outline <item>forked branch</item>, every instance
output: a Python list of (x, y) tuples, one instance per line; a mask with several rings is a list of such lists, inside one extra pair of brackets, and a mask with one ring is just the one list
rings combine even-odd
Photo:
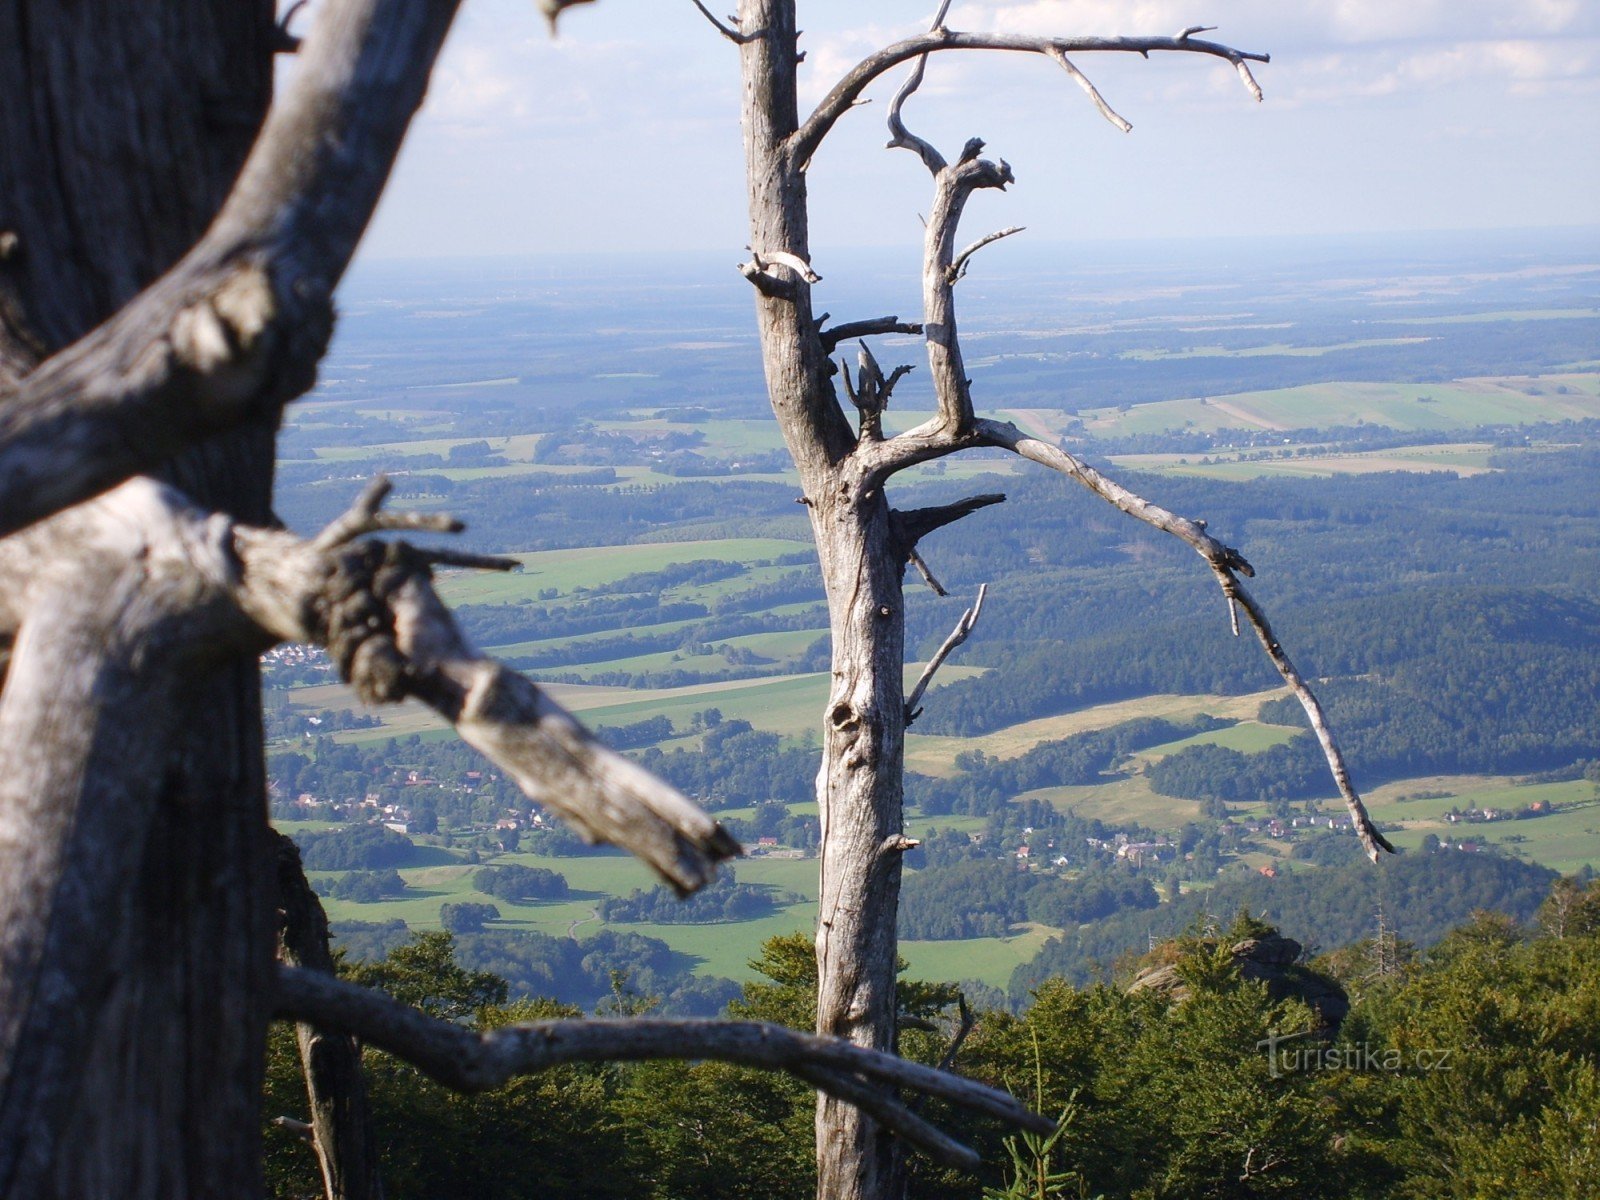
[(1260, 91), (1249, 71), (1248, 62), (1270, 62), (1270, 56), (1195, 38), (1191, 33), (1165, 37), (1094, 37), (1056, 38), (1008, 34), (957, 32), (939, 25), (929, 31), (881, 49), (856, 65), (832, 88), (789, 140), (790, 161), (803, 170), (837, 120), (852, 108), (868, 85), (898, 64), (936, 52), (954, 50), (990, 50), (1040, 54), (1057, 58), (1070, 54), (1110, 52), (1136, 53), (1146, 57), (1155, 52), (1184, 52), (1215, 56), (1233, 64), (1250, 92), (1259, 101)]
[(1024, 231), (1026, 227), (1012, 226), (986, 235), (973, 243), (957, 254), (945, 272), (947, 281), (952, 285), (965, 276), (969, 261), (978, 251), (995, 242)]
[(1239, 580), (1238, 575), (1253, 576), (1255, 572), (1239, 552), (1208, 535), (1204, 522), (1186, 519), (1144, 499), (1059, 448), (1021, 433), (1013, 424), (978, 419), (976, 431), (989, 444), (1002, 447), (1071, 477), (1122, 511), (1183, 540), (1199, 553), (1212, 569), (1233, 613), (1242, 608), (1266, 653), (1304, 709), (1362, 844), (1373, 862), (1384, 851), (1394, 850), (1372, 821), (1352, 783), (1340, 749), (1314, 692), (1284, 651), (1262, 609)]
[(896, 1086), (935, 1097), (1024, 1128), (1049, 1133), (1055, 1126), (1008, 1094), (967, 1079), (833, 1038), (825, 1038), (759, 1022), (641, 1018), (552, 1020), (480, 1032), (430, 1016), (383, 994), (315, 972), (283, 967), (278, 976), (277, 1015), (353, 1035), (414, 1065), (447, 1087), (466, 1092), (489, 1091), (516, 1077), (575, 1062), (707, 1059), (793, 1073), (816, 1087), (856, 1105), (942, 1163), (971, 1168), (979, 1157), (911, 1112), (892, 1092)]

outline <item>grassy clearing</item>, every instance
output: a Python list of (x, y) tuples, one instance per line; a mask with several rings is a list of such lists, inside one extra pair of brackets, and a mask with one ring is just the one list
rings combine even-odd
[(826, 673), (811, 674), (694, 685), (688, 687), (635, 692), (643, 698), (584, 710), (584, 720), (591, 724), (626, 724), (657, 715), (667, 715), (680, 727), (687, 726), (693, 713), (713, 706), (720, 710), (725, 718), (749, 720), (755, 727), (798, 739), (817, 729), (827, 696), (828, 678)]
[(610, 927), (620, 931), (632, 931), (663, 940), (676, 951), (698, 959), (693, 972), (698, 975), (727, 977), (740, 981), (758, 977), (749, 964), (759, 953), (761, 944), (770, 937), (796, 933), (810, 934), (815, 928), (817, 909), (816, 903), (804, 903), (787, 907), (770, 916), (751, 921), (730, 924), (690, 925), (617, 925)]
[[(726, 653), (694, 654), (672, 650), (589, 664), (580, 664), (557, 669), (586, 677), (612, 671), (657, 672), (679, 669), (702, 671), (713, 671), (738, 667), (737, 654), (731, 657)], [(799, 655), (811, 644), (828, 633), (826, 628), (745, 635), (716, 642), (717, 646), (729, 646), (736, 652), (741, 649), (781, 662)]]
[(1062, 932), (1043, 925), (1029, 924), (1015, 928), (1019, 931), (1004, 939), (973, 939), (954, 941), (902, 941), (899, 951), (909, 964), (908, 976), (933, 981), (959, 981), (976, 979), (996, 987), (1005, 988), (1015, 967), (1035, 957), (1045, 940)]
[(1159, 795), (1151, 790), (1143, 775), (1138, 774), (1095, 784), (1053, 787), (1025, 793), (1024, 797), (1044, 799), (1062, 811), (1072, 811), (1082, 818), (1098, 818), (1109, 823), (1137, 823), (1159, 831), (1176, 832), (1182, 825), (1200, 818), (1200, 802)]
[[(1596, 803), (1595, 785), (1583, 780), (1542, 784), (1521, 784), (1505, 776), (1446, 776), (1403, 781), (1375, 789), (1365, 799), (1375, 818), (1384, 824), (1397, 823), (1402, 827), (1391, 839), (1398, 845), (1414, 849), (1430, 832), (1442, 839), (1488, 842), (1533, 861), (1568, 874), (1587, 864), (1600, 865), (1600, 803)], [(1518, 810), (1541, 799), (1558, 807), (1553, 815), (1523, 820), (1479, 824), (1449, 823), (1444, 816), (1452, 808), (1504, 809)], [(1410, 800), (1417, 792), (1444, 792), (1442, 796)]]
[[(799, 740), (816, 735), (828, 691), (829, 677), (826, 672), (692, 685), (680, 688), (633, 691), (635, 698), (621, 703), (597, 705), (581, 709), (586, 723), (624, 724), (659, 714), (668, 715), (679, 727), (686, 726), (693, 713), (714, 706), (727, 718), (748, 720), (754, 727)], [(980, 668), (945, 666), (934, 687), (982, 672)], [(907, 686), (914, 681), (921, 668), (907, 667)]]
[[(765, 940), (776, 935), (814, 931), (816, 918), (817, 864), (815, 859), (756, 858), (734, 864), (740, 882), (767, 885), (805, 898), (767, 917), (747, 922), (690, 925), (600, 922), (595, 912), (599, 898), (655, 886), (657, 880), (634, 860), (617, 857), (546, 858), (515, 853), (496, 858), (493, 864), (520, 863), (556, 870), (566, 877), (574, 894), (566, 901), (514, 904), (479, 893), (472, 885), (479, 866), (464, 864), (401, 870), (411, 892), (405, 897), (372, 904), (324, 900), (331, 919), (377, 922), (400, 919), (416, 930), (436, 928), (441, 904), (466, 901), (495, 904), (502, 915), (490, 928), (539, 932), (553, 936), (587, 937), (603, 927), (657, 938), (695, 960), (694, 973), (744, 980), (756, 976), (749, 966)], [(1045, 939), (1058, 931), (1027, 925), (1007, 939), (904, 943), (902, 948), (916, 976), (931, 979), (979, 979), (1003, 988), (1016, 964), (1031, 958)], [(939, 824), (949, 827), (954, 821), (945, 817)]]
[[(615, 636), (621, 630), (601, 630), (583, 634), (499, 644), (485, 647), (486, 651), (499, 658), (509, 658), (555, 648), (577, 642)], [(628, 626), (626, 631), (637, 636), (645, 636), (676, 632), (707, 623), (708, 617), (692, 617), (658, 624)], [(787, 616), (817, 608), (818, 602), (802, 601), (762, 610), (764, 615)]]

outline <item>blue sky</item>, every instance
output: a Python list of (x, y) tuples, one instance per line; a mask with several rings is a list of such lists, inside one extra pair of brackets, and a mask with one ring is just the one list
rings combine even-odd
[[(1600, 224), (1600, 3), (1595, 0), (1041, 0), (1019, 3), (956, 2), (948, 26), (1046, 34), (1174, 33), (1191, 23), (1221, 26), (1211, 37), (1274, 57), (1256, 70), (1267, 100), (1255, 104), (1226, 62), (1198, 56), (1081, 56), (1077, 62), (1135, 130), (1117, 133), (1055, 64), (1036, 56), (949, 53), (933, 57), (926, 87), (906, 110), (911, 127), (953, 152), (974, 134), (1013, 165), (1018, 182), (1008, 194), (979, 196), (965, 227), (973, 233), (1019, 223), (1044, 240), (1187, 238)], [(553, 42), (531, 0), (465, 0), (427, 101), (363, 250), (367, 260), (504, 253), (716, 250), (737, 258), (745, 237), (736, 50), (713, 32), (687, 0), (605, 0), (570, 11)], [(899, 70), (832, 134), (811, 170), (814, 246), (918, 244), (930, 184), (913, 155), (884, 150), (884, 116)], [(804, 98), (813, 100), (867, 51), (925, 27), (935, 2), (802, 0)]]

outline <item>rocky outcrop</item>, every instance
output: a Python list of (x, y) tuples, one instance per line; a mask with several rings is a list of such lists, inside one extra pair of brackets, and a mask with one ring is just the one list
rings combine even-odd
[[(1318, 1011), (1325, 1025), (1336, 1028), (1351, 1008), (1348, 997), (1336, 980), (1298, 964), (1302, 951), (1301, 943), (1275, 932), (1268, 932), (1233, 943), (1229, 952), (1241, 979), (1264, 983), (1274, 1000), (1297, 999)], [(1190, 985), (1182, 978), (1177, 962), (1145, 968), (1129, 987), (1130, 991), (1150, 990), (1165, 995), (1172, 1003), (1180, 1003), (1190, 996)]]

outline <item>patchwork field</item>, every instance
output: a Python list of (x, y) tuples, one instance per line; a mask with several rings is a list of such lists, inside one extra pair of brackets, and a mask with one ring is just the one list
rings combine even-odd
[(1299, 446), (1285, 446), (1283, 457), (1258, 458), (1251, 454), (1217, 454), (1204, 463), (1195, 455), (1159, 454), (1119, 455), (1112, 458), (1117, 465), (1141, 471), (1160, 472), (1236, 481), (1267, 477), (1325, 477), (1399, 471), (1419, 472), (1448, 471), (1463, 477), (1490, 472), (1489, 458), (1493, 448), (1487, 443), (1445, 443), (1360, 452), (1322, 453), (1318, 447), (1303, 455)]
[(1600, 375), (1575, 374), (1469, 379), (1440, 384), (1330, 383), (1137, 405), (1130, 408), (1092, 408), (1078, 414), (1089, 434), (1102, 437), (1179, 430), (1214, 431), (1226, 428), (1254, 428), (1268, 431), (1372, 424), (1400, 430), (1436, 431), (1469, 428), (1487, 424), (1523, 424), (1566, 419), (1578, 420), (1600, 418)]

